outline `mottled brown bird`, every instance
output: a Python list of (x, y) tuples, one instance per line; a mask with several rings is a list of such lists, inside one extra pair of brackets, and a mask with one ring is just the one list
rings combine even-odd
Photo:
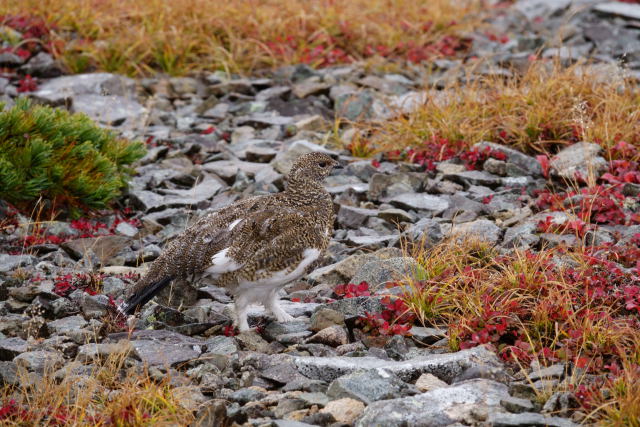
[(312, 263), (319, 258), (328, 245), (333, 230), (334, 214), (332, 199), (321, 183), (338, 163), (325, 153), (310, 153), (301, 156), (297, 159), (287, 177), (287, 188), (281, 193), (254, 197), (235, 203), (203, 217), (168, 244), (147, 274), (138, 281), (119, 308), (121, 314), (130, 315), (145, 304), (173, 280), (183, 280), (209, 276), (220, 286), (226, 287), (234, 295), (236, 323), (241, 331), (248, 330), (247, 309), (251, 303), (261, 303), (281, 322), (289, 321), (293, 318), (281, 308), (278, 301), (278, 291), (288, 283), (301, 277)]

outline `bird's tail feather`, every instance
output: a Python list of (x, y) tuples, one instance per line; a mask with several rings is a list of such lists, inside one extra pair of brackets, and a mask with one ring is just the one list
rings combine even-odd
[(137, 309), (143, 306), (170, 283), (173, 279), (173, 277), (166, 277), (151, 283), (132, 295), (128, 299), (118, 306), (118, 311), (122, 314), (126, 316), (133, 314)]

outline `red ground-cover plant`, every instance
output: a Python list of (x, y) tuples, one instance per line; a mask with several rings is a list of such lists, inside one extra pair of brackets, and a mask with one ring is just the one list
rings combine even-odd
[(426, 171), (435, 171), (437, 163), (452, 159), (458, 159), (469, 170), (474, 170), (481, 169), (483, 163), (489, 158), (494, 158), (498, 160), (506, 160), (506, 155), (500, 151), (486, 147), (482, 149), (476, 148), (468, 149), (469, 144), (462, 140), (455, 141), (445, 138), (434, 136), (424, 141), (420, 146), (411, 148), (401, 151), (392, 151), (385, 153), (386, 158), (391, 161), (403, 160), (415, 163), (425, 167)]
[(131, 217), (133, 213), (132, 209), (127, 208), (120, 211), (115, 211), (116, 216), (113, 222), (109, 225), (94, 219), (86, 218), (82, 218), (71, 221), (70, 226), (72, 229), (76, 230), (76, 234), (71, 235), (65, 234), (56, 235), (47, 233), (42, 231), (43, 227), (35, 224), (30, 234), (22, 238), (21, 247), (30, 247), (35, 245), (52, 244), (58, 245), (72, 239), (96, 237), (115, 234), (117, 226), (121, 223), (125, 222), (138, 228), (142, 225), (139, 219)]
[(23, 93), (37, 91), (38, 87), (36, 79), (29, 75), (26, 75), (26, 76), (19, 80), (18, 82), (18, 86), (17, 90), (19, 93)]
[(0, 15), (0, 25), (4, 25), (21, 33), (21, 37), (18, 44), (14, 47), (7, 48), (4, 50), (13, 53), (27, 60), (42, 50), (49, 52), (53, 52), (61, 47), (57, 43), (53, 41), (52, 32), (56, 27), (48, 23), (40, 17), (27, 15)]
[[(413, 325), (415, 317), (401, 299), (384, 296), (380, 301), (384, 308), (380, 313), (366, 313), (357, 320), (357, 324), (361, 326), (364, 331), (376, 335), (403, 335), (407, 336), (411, 335), (409, 331)], [(356, 285), (351, 283), (338, 285), (334, 290), (337, 299), (361, 297), (362, 296), (372, 296), (367, 282), (362, 282)]]
[(351, 284), (353, 283), (337, 285), (333, 292), (340, 298), (351, 298), (363, 296), (370, 296), (369, 286), (367, 282), (362, 282), (359, 284)]
[(66, 297), (74, 291), (79, 289), (91, 295), (96, 295), (100, 290), (102, 280), (104, 276), (103, 274), (83, 273), (78, 273), (74, 274), (69, 274), (59, 275), (54, 278), (54, 293), (60, 296)]
[[(337, 35), (331, 35), (324, 33), (312, 34), (309, 39), (303, 39), (297, 35), (287, 35), (278, 37), (274, 40), (266, 42), (265, 45), (274, 57), (289, 61), (297, 55), (298, 61), (316, 67), (326, 67), (338, 64), (350, 63), (358, 59), (364, 59), (378, 56), (388, 59), (404, 59), (413, 63), (417, 63), (439, 57), (451, 57), (468, 50), (472, 43), (471, 39), (455, 35), (445, 35), (432, 42), (417, 45), (414, 41), (399, 42), (394, 45), (378, 44), (374, 46), (369, 44), (360, 49), (351, 41), (349, 25), (345, 24), (342, 29), (342, 33)], [(425, 23), (421, 30), (426, 33), (431, 30), (432, 23)], [(448, 26), (453, 26), (457, 24), (453, 22)]]

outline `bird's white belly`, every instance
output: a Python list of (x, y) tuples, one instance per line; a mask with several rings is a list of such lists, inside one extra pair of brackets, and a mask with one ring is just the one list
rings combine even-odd
[[(271, 273), (268, 277), (253, 281), (244, 280), (239, 283), (237, 290), (239, 293), (250, 292), (254, 290), (262, 295), (267, 292), (280, 288), (294, 280), (302, 277), (305, 272), (307, 267), (316, 260), (317, 260), (320, 254), (320, 250), (315, 248), (309, 248), (304, 251), (302, 260), (293, 271), (289, 271), (285, 269)], [(257, 275), (264, 273), (263, 269), (256, 272)]]

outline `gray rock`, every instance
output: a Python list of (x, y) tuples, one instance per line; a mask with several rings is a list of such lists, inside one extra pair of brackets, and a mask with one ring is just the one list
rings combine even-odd
[(368, 218), (378, 216), (378, 210), (360, 208), (344, 205), (340, 205), (340, 208), (338, 212), (337, 219), (338, 223), (344, 227), (356, 229), (364, 225)]
[(80, 259), (91, 253), (95, 254), (101, 264), (105, 264), (113, 257), (130, 245), (131, 239), (124, 236), (107, 235), (105, 236), (75, 239), (65, 242), (61, 245), (64, 250), (76, 260)]
[(127, 222), (121, 222), (116, 226), (115, 230), (117, 234), (123, 235), (129, 237), (134, 237), (138, 234), (139, 230), (134, 226), (131, 224)]
[(20, 67), (21, 73), (39, 77), (56, 77), (62, 74), (62, 71), (60, 67), (50, 54), (44, 52), (40, 52), (34, 56), (25, 64)]
[(540, 426), (541, 427), (573, 427), (578, 425), (569, 419), (557, 417), (547, 416), (542, 414), (530, 412), (526, 412), (515, 414), (509, 413), (491, 412), (488, 420), (491, 425), (497, 427), (525, 426), (530, 427)]
[(610, 2), (598, 4), (593, 7), (593, 10), (603, 14), (620, 16), (621, 17), (636, 20), (640, 20), (640, 5), (634, 4), (629, 4), (613, 1), (615, 2)]
[(27, 351), (28, 345), (26, 341), (21, 338), (17, 337), (8, 338), (0, 339), (0, 361), (9, 361), (13, 360), (16, 356)]
[(87, 363), (103, 361), (114, 355), (127, 355), (131, 352), (132, 348), (131, 344), (127, 341), (123, 340), (121, 342), (115, 343), (90, 343), (81, 345), (78, 349), (77, 359), (82, 362)]
[[(196, 358), (202, 353), (204, 342), (198, 339), (190, 337), (166, 330), (141, 330), (134, 331), (130, 338), (134, 353), (142, 362), (152, 366), (156, 365), (169, 366), (175, 366), (179, 364)], [(127, 333), (117, 333), (109, 335), (109, 341), (114, 342), (127, 337)]]
[(527, 248), (536, 245), (540, 239), (535, 233), (537, 230), (537, 224), (529, 222), (513, 227), (506, 229), (502, 245), (506, 248)]
[(203, 343), (206, 348), (206, 352), (210, 354), (232, 355), (236, 353), (239, 349), (237, 344), (234, 338), (230, 337), (222, 336), (215, 336), (208, 339)]
[(265, 397), (267, 395), (263, 392), (255, 389), (245, 388), (236, 391), (229, 396), (229, 400), (240, 403), (242, 405), (250, 402), (257, 401)]
[(56, 351), (48, 351), (40, 350), (38, 351), (31, 351), (22, 353), (16, 356), (13, 360), (18, 367), (23, 367), (32, 372), (43, 373), (46, 371), (52, 371), (62, 366), (64, 362), (64, 359), (62, 354)]
[(480, 214), (484, 212), (486, 208), (484, 204), (478, 202), (458, 194), (455, 194), (449, 197), (449, 201), (450, 207), (442, 213), (442, 217), (449, 220), (452, 220), (457, 223), (467, 222), (475, 220), (478, 216)]
[(469, 186), (472, 185), (485, 186), (493, 188), (502, 184), (503, 180), (502, 178), (484, 171), (472, 170), (466, 170), (460, 172), (445, 174), (443, 178), (450, 180)]
[(24, 58), (18, 55), (11, 52), (2, 52), (0, 55), (0, 65), (13, 68), (24, 64), (25, 60)]
[(108, 297), (102, 294), (92, 295), (82, 292), (75, 298), (71, 297), (80, 307), (83, 314), (88, 318), (99, 319), (105, 316), (108, 312), (110, 306)]
[(398, 236), (389, 234), (381, 236), (379, 235), (373, 235), (369, 233), (365, 235), (361, 235), (350, 229), (345, 239), (345, 241), (348, 245), (357, 246), (361, 248), (376, 249), (395, 244), (398, 240)]
[(602, 152), (602, 148), (599, 144), (584, 142), (580, 142), (566, 147), (550, 159), (550, 165), (553, 171), (563, 178), (572, 180), (576, 178), (576, 173), (585, 179), (592, 174), (598, 177), (607, 170), (608, 164), (606, 160), (598, 155)]
[(20, 384), (20, 377), (22, 377), (18, 375), (18, 367), (14, 362), (10, 361), (0, 361), (0, 385), (12, 385), (16, 386)]
[(271, 353), (268, 342), (261, 337), (256, 331), (248, 331), (242, 332), (234, 338), (244, 350), (253, 351), (261, 353)]
[(407, 193), (412, 194), (420, 190), (423, 185), (424, 180), (424, 176), (419, 176), (415, 174), (401, 173), (394, 173), (390, 175), (381, 173), (374, 173), (369, 180), (369, 198), (373, 200), (381, 200)]
[(534, 411), (535, 409), (533, 404), (530, 400), (511, 396), (508, 397), (501, 400), (501, 405), (508, 411), (512, 413), (518, 413)]
[(337, 115), (350, 121), (363, 120), (371, 118), (375, 115), (374, 105), (375, 97), (373, 92), (369, 90), (364, 90), (357, 93), (345, 93), (335, 96), (335, 110)]
[(404, 234), (406, 236), (411, 240), (415, 242), (424, 242), (424, 245), (431, 246), (439, 242), (443, 239), (443, 235), (441, 227), (439, 223), (432, 219), (427, 218), (423, 218), (411, 226)]
[(125, 283), (120, 279), (116, 277), (105, 277), (102, 282), (103, 286), (103, 290), (104, 294), (109, 295), (115, 297), (121, 296), (124, 292), (126, 287)]
[(147, 109), (135, 100), (120, 96), (107, 96), (96, 94), (78, 94), (73, 97), (72, 110), (74, 112), (84, 113), (92, 119), (101, 123), (114, 126), (118, 126), (127, 121), (132, 125), (138, 125), (147, 114)]
[(296, 159), (301, 155), (312, 152), (322, 152), (333, 156), (337, 158), (338, 154), (320, 145), (304, 140), (298, 140), (293, 143), (286, 151), (280, 152), (272, 162), (273, 168), (280, 173), (287, 174)]
[(354, 275), (351, 279), (350, 283), (358, 284), (362, 282), (368, 282), (371, 293), (380, 289), (387, 283), (400, 281), (408, 277), (419, 277), (423, 275), (423, 269), (412, 257), (397, 257), (383, 260), (379, 259), (371, 261), (363, 265)]
[(451, 230), (451, 235), (455, 235), (461, 238), (472, 238), (481, 240), (491, 244), (496, 244), (500, 239), (502, 232), (502, 230), (490, 220), (481, 219), (475, 221), (454, 225)]
[(508, 389), (505, 385), (490, 380), (471, 380), (453, 386), (440, 388), (415, 396), (376, 402), (368, 406), (356, 423), (356, 427), (381, 426), (437, 426), (446, 426), (459, 422), (466, 424), (472, 424), (481, 420), (474, 417), (475, 411), (480, 410), (488, 412), (500, 411), (500, 400), (509, 396)]
[(321, 330), (314, 335), (307, 339), (306, 342), (311, 343), (317, 343), (327, 345), (333, 347), (337, 347), (341, 345), (347, 344), (349, 340), (348, 334), (346, 330), (343, 326), (331, 325)]
[(553, 16), (556, 16), (568, 8), (571, 3), (571, 0), (521, 0), (514, 4), (513, 8), (522, 14), (530, 21), (532, 21), (537, 18), (547, 19)]
[(534, 369), (528, 374), (527, 379), (531, 381), (536, 381), (540, 379), (557, 378), (562, 378), (566, 373), (566, 367), (562, 364), (555, 364), (548, 367), (540, 369)]
[(416, 379), (423, 373), (431, 373), (446, 382), (450, 382), (458, 375), (472, 366), (483, 364), (498, 367), (502, 366), (494, 353), (481, 346), (472, 349), (464, 350), (455, 353), (435, 354), (418, 357), (407, 361), (390, 361), (368, 356), (355, 358), (351, 357), (295, 357), (295, 363), (299, 372), (309, 378), (330, 381), (359, 370), (371, 370), (382, 368), (397, 375), (404, 381), (409, 382)]
[(281, 336), (297, 333), (305, 333), (304, 335), (308, 336), (312, 334), (309, 330), (309, 322), (305, 320), (300, 321), (295, 321), (282, 323), (280, 322), (270, 322), (264, 329), (263, 333), (266, 338), (271, 341), (280, 341)]
[(294, 381), (299, 381), (308, 380), (296, 370), (294, 363), (289, 361), (286, 361), (281, 363), (277, 363), (267, 368), (260, 371), (260, 375), (261, 377), (279, 384), (288, 384)]
[(226, 186), (224, 182), (209, 174), (205, 174), (204, 179), (189, 190), (177, 189), (163, 190), (164, 195), (145, 190), (134, 190), (130, 191), (132, 202), (139, 208), (147, 212), (160, 210), (172, 207), (195, 206), (210, 199)]
[(413, 339), (424, 345), (429, 345), (433, 344), (442, 339), (446, 337), (447, 331), (442, 329), (429, 327), (412, 326), (409, 332), (411, 333)]
[(421, 392), (426, 392), (440, 388), (447, 387), (448, 385), (447, 383), (441, 380), (435, 376), (428, 373), (426, 373), (421, 375), (416, 381), (415, 385), (417, 389)]
[(109, 124), (118, 124), (124, 120), (137, 121), (146, 113), (146, 109), (133, 99), (135, 92), (135, 82), (131, 79), (125, 77), (107, 73), (93, 73), (59, 77), (48, 81), (40, 86), (31, 96), (42, 102), (56, 106), (63, 105), (72, 106), (73, 111), (86, 113), (90, 118)]
[(66, 335), (67, 333), (76, 331), (85, 327), (88, 323), (82, 316), (77, 315), (71, 316), (49, 322), (48, 322), (47, 326), (49, 330), (56, 334), (61, 335)]
[(434, 215), (438, 215), (444, 211), (449, 207), (449, 202), (444, 198), (423, 193), (405, 193), (387, 198), (384, 201), (400, 208), (412, 209), (416, 210), (427, 211)]
[(417, 394), (418, 390), (414, 387), (400, 380), (396, 375), (381, 368), (367, 371), (358, 371), (338, 378), (331, 383), (327, 391), (327, 395), (334, 399), (347, 398), (352, 398), (361, 401), (367, 405), (380, 400), (394, 399), (399, 397)]
[(0, 254), (0, 273), (12, 272), (21, 267), (35, 264), (37, 258), (32, 255), (18, 255)]
[(337, 311), (331, 309), (325, 308), (321, 308), (314, 312), (311, 318), (311, 323), (309, 326), (309, 330), (316, 332), (318, 332), (328, 327), (335, 325), (344, 326), (345, 322), (345, 316), (341, 313)]
[(292, 88), (293, 94), (299, 98), (305, 98), (312, 95), (317, 95), (323, 93), (328, 93), (330, 85), (323, 83), (319, 81), (318, 77), (312, 77), (310, 78), (295, 84)]
[(364, 316), (366, 312), (375, 313), (382, 311), (383, 307), (378, 298), (374, 297), (368, 297), (364, 296), (362, 297), (357, 297), (338, 300), (334, 302), (326, 304), (322, 304), (315, 310), (319, 310), (322, 308), (327, 308), (338, 312), (344, 315), (345, 319), (352, 319), (356, 317)]
[(378, 212), (377, 217), (383, 219), (390, 223), (395, 225), (404, 222), (408, 222), (412, 223), (416, 220), (415, 216), (404, 210), (395, 208), (388, 208), (390, 209), (385, 209)]

